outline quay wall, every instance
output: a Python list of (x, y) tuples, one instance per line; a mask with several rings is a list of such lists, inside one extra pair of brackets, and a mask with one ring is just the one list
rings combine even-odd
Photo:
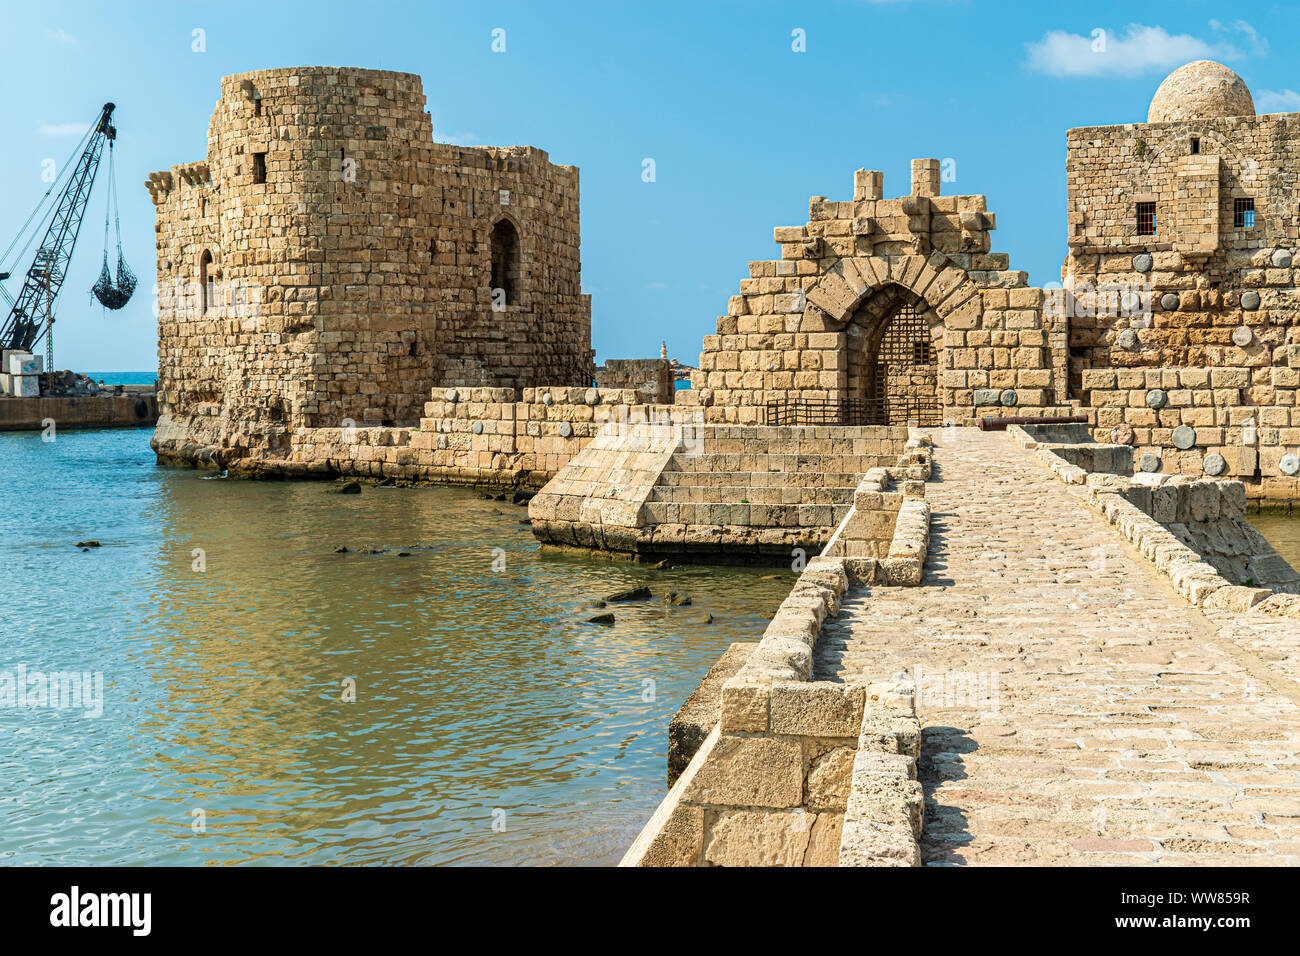
[(160, 460), (168, 464), (224, 468), (250, 477), (358, 478), (458, 484), (540, 488), (607, 425), (618, 427), (654, 421), (679, 425), (691, 423), (691, 409), (640, 405), (634, 389), (559, 388), (525, 389), (452, 386), (433, 389), (434, 399), (424, 404), (424, 416), (415, 427), (370, 427), (346, 420), (338, 427), (258, 428), (254, 434), (244, 430), (213, 407), (210, 415), (178, 418), (163, 412), (152, 444)]
[(83, 429), (152, 426), (158, 419), (157, 397), (150, 391), (109, 393), (92, 396), (0, 398), (0, 431), (42, 430), (51, 419), (57, 429)]

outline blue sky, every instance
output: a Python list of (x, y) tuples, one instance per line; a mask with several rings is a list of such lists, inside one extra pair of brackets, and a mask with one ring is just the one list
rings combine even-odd
[[(5, 134), (0, 153), (0, 248), (7, 245), (46, 187), (39, 177), (45, 158), (62, 163), (105, 99), (118, 103), (118, 177), (127, 260), (144, 280), (135, 300), (122, 313), (103, 312), (87, 294), (100, 266), (105, 193), (98, 183), (58, 313), (57, 365), (85, 370), (141, 370), (156, 367), (153, 315), (153, 207), (142, 184), (148, 172), (205, 157), (207, 124), (224, 74), (268, 67), (331, 63), (420, 73), (437, 139), (458, 143), (539, 146), (557, 161), (582, 168), (583, 288), (593, 296), (593, 341), (599, 358), (653, 356), (666, 338), (671, 355), (691, 364), (752, 259), (773, 258), (772, 227), (805, 222), (809, 195), (850, 198), (855, 168), (883, 169), (886, 197), (906, 192), (910, 159), (924, 155), (953, 160), (957, 178), (944, 193), (985, 193), (999, 220), (993, 243), (1037, 284), (1059, 280), (1065, 233), (1064, 139), (1067, 127), (1141, 122), (1158, 81), (1181, 63), (1206, 56), (1227, 63), (1249, 83), (1261, 112), (1300, 111), (1300, 42), (1295, 5), (1180, 2), (1065, 4), (841, 0), (817, 2), (398, 3), (323, 0), (313, 3), (7, 3), (0, 17), (0, 106)], [(506, 52), (491, 52), (493, 29), (505, 29)], [(656, 182), (641, 180), (645, 158), (655, 159)], [(195, 29), (204, 31), (205, 52), (193, 52)], [(805, 52), (793, 50), (795, 29), (804, 31)], [(1097, 30), (1105, 31), (1105, 51), (1094, 49)]]

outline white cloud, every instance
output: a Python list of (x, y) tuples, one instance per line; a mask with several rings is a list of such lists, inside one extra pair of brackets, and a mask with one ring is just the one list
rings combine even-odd
[(448, 134), (435, 134), (434, 140), (445, 144), (465, 146), (481, 144), (481, 139), (476, 133), (470, 132), (459, 132)]
[[(1169, 34), (1163, 27), (1130, 24), (1123, 33), (1097, 28), (1087, 36), (1059, 31), (1049, 31), (1041, 40), (1026, 44), (1027, 56), (1026, 65), (1033, 71), (1055, 76), (1135, 75), (1172, 68), (1197, 59), (1239, 59), (1243, 54), (1230, 44), (1212, 44), (1189, 34)], [(1233, 31), (1245, 34), (1257, 51), (1262, 43), (1249, 25), (1238, 20)]]
[(1281, 112), (1300, 112), (1300, 92), (1289, 89), (1278, 90), (1261, 90), (1254, 96), (1257, 112), (1261, 114)]
[(79, 136), (85, 133), (89, 127), (86, 123), (69, 123), (55, 124), (43, 123), (38, 126), (38, 133), (43, 136), (52, 137)]
[(1224, 33), (1238, 33), (1244, 36), (1249, 47), (1252, 55), (1261, 56), (1266, 55), (1269, 49), (1267, 41), (1261, 37), (1252, 25), (1243, 20), (1237, 20), (1226, 26), (1217, 20), (1212, 20), (1208, 22), (1212, 30)]
[(77, 42), (77, 38), (73, 35), (60, 28), (48, 32), (47, 37), (54, 42), (62, 44), (73, 44)]

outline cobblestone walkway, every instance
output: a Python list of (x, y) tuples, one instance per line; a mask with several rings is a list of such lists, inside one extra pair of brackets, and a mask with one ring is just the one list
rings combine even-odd
[(1241, 643), (1220, 636), (1217, 625), (1189, 605), (1069, 489), (1055, 481), (1004, 435), (963, 429), (951, 442), (935, 430), (936, 479), (926, 489), (933, 509), (931, 550), (922, 587), (855, 589), (818, 644), (814, 678), (879, 677), (906, 670), (918, 681), (918, 710), (924, 730), (920, 773), (926, 796), (922, 857), (928, 865), (1015, 864), (1300, 864), (1300, 696), (1285, 651), (1265, 654), (1263, 640)]

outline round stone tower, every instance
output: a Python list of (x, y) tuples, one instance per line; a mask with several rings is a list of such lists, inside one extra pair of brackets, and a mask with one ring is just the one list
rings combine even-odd
[[(591, 379), (590, 302), (581, 292), (578, 171), (551, 164), (545, 152), (531, 147), (464, 147), (435, 143), (420, 79), (412, 74), (330, 66), (259, 70), (225, 77), (209, 126), (207, 160), (151, 174), (148, 185), (158, 210), (160, 447), (230, 448), (223, 457), (288, 455), (297, 428), (417, 423), (435, 385), (588, 385)], [(204, 457), (188, 450), (173, 457), (189, 460)]]

